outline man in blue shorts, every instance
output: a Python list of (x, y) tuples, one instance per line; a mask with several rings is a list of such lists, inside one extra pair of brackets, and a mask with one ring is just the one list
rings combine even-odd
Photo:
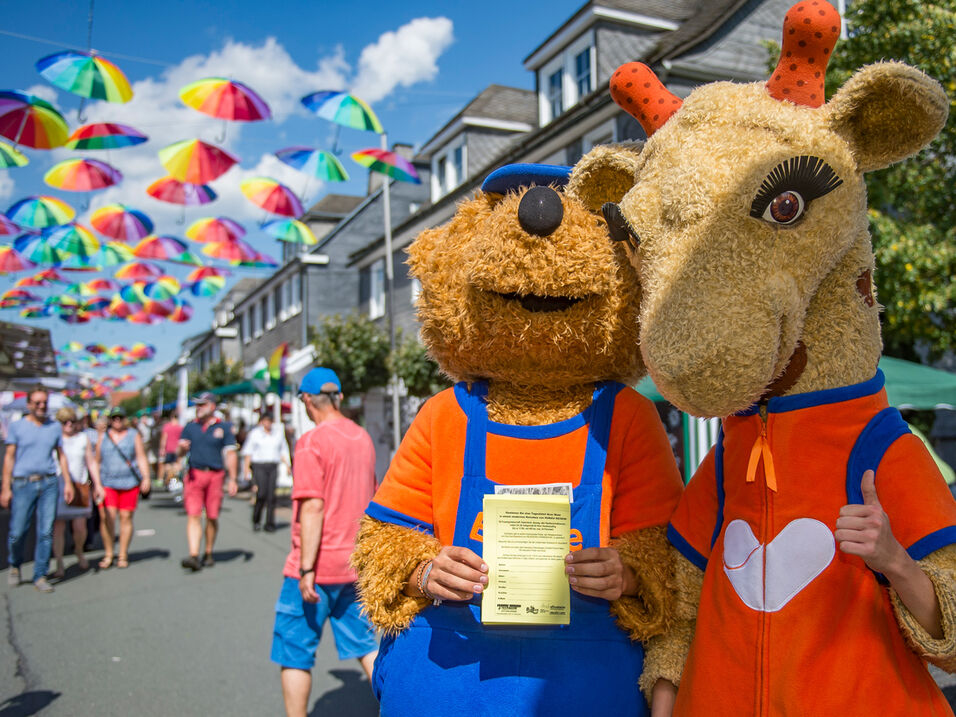
[(354, 586), (357, 575), (349, 563), (361, 517), (376, 489), (374, 444), (367, 432), (338, 411), (343, 397), (339, 380), (330, 368), (314, 368), (303, 378), (299, 394), (315, 427), (297, 440), (293, 463), (293, 503), (292, 545), (283, 572), (285, 577), (277, 604), (271, 659), (282, 667), (281, 678), (287, 716), (305, 717), (311, 686), (311, 673), (325, 620), (329, 618), (340, 660), (358, 659), (369, 679), (377, 652), (377, 640), (372, 626), (361, 612)]

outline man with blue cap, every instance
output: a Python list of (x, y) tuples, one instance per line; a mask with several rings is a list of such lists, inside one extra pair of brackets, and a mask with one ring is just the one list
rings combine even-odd
[(281, 679), (287, 714), (305, 717), (311, 685), (311, 673), (324, 621), (329, 618), (340, 660), (357, 658), (370, 678), (378, 646), (373, 627), (361, 612), (355, 590), (356, 573), (349, 563), (361, 516), (376, 490), (374, 445), (368, 433), (340, 412), (343, 395), (339, 377), (330, 368), (318, 367), (307, 372), (299, 387), (299, 396), (315, 427), (301, 436), (295, 446), (293, 462), (293, 512), (291, 547), (283, 572), (284, 580), (277, 604), (271, 659), (281, 666)]

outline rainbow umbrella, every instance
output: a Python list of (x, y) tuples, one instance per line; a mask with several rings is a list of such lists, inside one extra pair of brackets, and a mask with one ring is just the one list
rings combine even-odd
[(17, 202), (8, 209), (6, 213), (7, 218), (20, 226), (36, 229), (41, 229), (52, 226), (65, 224), (71, 221), (75, 216), (75, 210), (66, 203), (54, 197), (42, 195), (28, 197)]
[(28, 277), (16, 281), (15, 286), (41, 286), (48, 287), (55, 283), (69, 283), (67, 279), (61, 275), (57, 269), (48, 268)]
[(102, 207), (94, 211), (90, 217), (90, 223), (99, 233), (112, 238), (124, 241), (137, 241), (152, 233), (154, 225), (147, 215), (140, 211), (118, 203), (114, 203)]
[(128, 246), (119, 242), (109, 242), (102, 246), (98, 254), (92, 259), (103, 266), (113, 266), (131, 261), (135, 258)]
[(32, 235), (23, 235), (14, 240), (14, 249), (20, 253), (22, 257), (35, 264), (45, 264), (60, 265), (68, 259), (69, 255), (53, 246), (47, 237)]
[(11, 289), (0, 295), (0, 308), (18, 308), (27, 303), (40, 301), (41, 297), (21, 289)]
[(84, 284), (86, 290), (92, 293), (97, 293), (119, 291), (120, 285), (112, 279), (106, 278), (97, 278), (89, 281)]
[(215, 277), (216, 278), (221, 278), (226, 276), (230, 273), (226, 270), (215, 267), (203, 266), (191, 271), (186, 278), (186, 282), (195, 282), (205, 278)]
[(188, 250), (187, 244), (181, 240), (169, 235), (150, 235), (143, 239), (133, 248), (132, 253), (139, 258), (162, 260), (172, 260)]
[(82, 304), (81, 310), (87, 313), (98, 317), (102, 316), (104, 311), (109, 307), (110, 300), (105, 297), (99, 296), (95, 296)]
[(53, 166), (44, 176), (44, 181), (49, 185), (55, 188), (67, 191), (87, 192), (102, 189), (119, 183), (122, 179), (122, 174), (109, 164), (94, 159), (68, 159)]
[(252, 268), (275, 268), (279, 266), (278, 261), (267, 255), (259, 252), (255, 252), (255, 256), (248, 260), (240, 260), (231, 262), (233, 265), (238, 266)]
[(240, 184), (241, 191), (251, 202), (270, 213), (293, 217), (301, 216), (304, 211), (301, 203), (292, 190), (272, 178), (264, 177), (256, 177), (243, 180)]
[(88, 296), (95, 295), (96, 292), (89, 290), (84, 282), (75, 282), (66, 287), (63, 291), (63, 293), (78, 296)]
[(48, 102), (32, 95), (16, 91), (0, 91), (0, 134), (12, 140), (15, 145), (23, 145), (37, 149), (49, 149), (63, 145), (66, 141), (69, 133), (68, 125), (60, 113)]
[(163, 320), (163, 316), (151, 313), (141, 308), (140, 310), (129, 315), (126, 319), (129, 323), (144, 324), (155, 324), (160, 322)]
[(294, 219), (288, 219), (284, 220), (276, 220), (266, 223), (261, 229), (274, 238), (283, 241), (300, 244), (311, 245), (317, 244), (318, 241), (309, 227), (301, 221)]
[(101, 343), (91, 343), (86, 346), (85, 349), (88, 353), (95, 355), (99, 355), (104, 354), (109, 352), (108, 348), (105, 344)]
[(188, 321), (191, 317), (193, 313), (193, 308), (187, 301), (176, 301), (174, 305), (174, 311), (167, 316), (167, 320), (179, 323), (183, 323)]
[(99, 99), (115, 103), (126, 103), (132, 98), (133, 92), (125, 75), (117, 66), (100, 56), (90, 52), (83, 52), (70, 50), (49, 55), (37, 61), (35, 66), (41, 75), (56, 87), (89, 99)]
[(0, 169), (26, 166), (29, 161), (27, 157), (14, 147), (4, 142), (0, 142)]
[(163, 275), (162, 270), (154, 264), (147, 262), (132, 262), (125, 265), (115, 272), (114, 277), (121, 280), (144, 281), (149, 281)]
[(103, 266), (98, 261), (96, 257), (99, 256), (99, 252), (93, 256), (81, 255), (79, 254), (70, 256), (58, 267), (62, 270), (76, 272), (98, 272), (102, 270)]
[(4, 214), (0, 214), (0, 236), (11, 236), (18, 235), (26, 231), (20, 227), (9, 219)]
[(49, 241), (52, 247), (66, 254), (89, 257), (97, 252), (100, 248), (100, 243), (89, 229), (79, 224), (71, 223), (65, 225), (53, 227), (44, 230), (41, 236)]
[(350, 157), (359, 164), (372, 170), (386, 175), (398, 181), (420, 184), (421, 180), (412, 164), (402, 156), (394, 152), (376, 148), (369, 148), (355, 152)]
[(57, 314), (62, 321), (71, 324), (81, 324), (88, 323), (93, 317), (87, 312), (80, 310)]
[(243, 261), (253, 261), (258, 252), (249, 244), (243, 240), (239, 239), (229, 240), (209, 243), (203, 246), (202, 253), (217, 259), (230, 262)]
[(369, 130), (379, 134), (384, 133), (384, 129), (373, 111), (367, 103), (355, 96), (345, 92), (325, 90), (313, 93), (301, 98), (301, 103), (308, 109), (318, 116), (344, 126), (360, 130)]
[(209, 186), (198, 184), (186, 183), (167, 176), (153, 182), (146, 190), (149, 195), (161, 201), (188, 206), (197, 206), (214, 201), (217, 197), (216, 193)]
[(211, 297), (218, 293), (225, 285), (225, 278), (217, 276), (209, 276), (197, 280), (189, 284), (189, 290), (194, 296), (201, 297)]
[(0, 246), (0, 275), (10, 273), (17, 272), (29, 269), (34, 268), (35, 264), (21, 256), (13, 247), (7, 246)]
[(291, 147), (274, 152), (275, 156), (286, 164), (312, 177), (328, 181), (348, 181), (349, 177), (345, 169), (336, 157), (331, 153), (304, 147)]
[(197, 266), (204, 266), (205, 264), (204, 260), (199, 256), (191, 251), (186, 251), (178, 256), (169, 260), (172, 262), (181, 264)]
[(179, 96), (186, 105), (215, 118), (237, 121), (257, 121), (271, 118), (271, 112), (266, 102), (254, 91), (243, 83), (218, 77), (211, 77), (196, 81), (181, 88)]
[(226, 217), (204, 217), (192, 223), (186, 231), (186, 236), (195, 241), (203, 243), (233, 239), (238, 239), (245, 235), (246, 231), (243, 226), (233, 220)]
[(175, 297), (181, 291), (181, 286), (177, 279), (171, 276), (165, 275), (152, 282), (148, 282), (142, 286), (142, 292), (145, 297), (156, 300), (163, 300)]
[(20, 311), (20, 316), (24, 318), (44, 318), (50, 316), (52, 312), (51, 308), (40, 305), (37, 305), (25, 308)]
[(125, 319), (135, 311), (137, 307), (126, 302), (118, 293), (111, 298), (110, 303), (107, 309), (107, 313), (113, 317), (119, 319)]
[(239, 161), (236, 157), (220, 148), (197, 139), (191, 139), (174, 143), (160, 150), (158, 154), (160, 161), (174, 179), (193, 184), (202, 185), (214, 180), (223, 174)]
[(134, 128), (126, 125), (114, 123), (92, 123), (80, 127), (73, 131), (66, 143), (66, 147), (77, 150), (106, 150), (123, 148), (140, 144), (147, 141), (148, 137)]
[(76, 341), (71, 341), (61, 346), (60, 351), (65, 352), (74, 353), (83, 350), (84, 348), (82, 344)]

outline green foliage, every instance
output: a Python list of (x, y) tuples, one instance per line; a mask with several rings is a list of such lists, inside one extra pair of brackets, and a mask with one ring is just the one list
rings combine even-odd
[(222, 359), (211, 364), (202, 372), (190, 372), (188, 385), (190, 393), (194, 395), (201, 392), (240, 382), (244, 379), (243, 366), (239, 361), (228, 361)]
[[(883, 332), (886, 353), (904, 358), (918, 358), (917, 347), (926, 348), (933, 359), (953, 347), (953, 336), (956, 331), (956, 302), (951, 282), (956, 266), (956, 202), (953, 195), (956, 184), (956, 35), (956, 0), (854, 0), (847, 8), (848, 39), (838, 41), (827, 73), (826, 84), (829, 97), (861, 66), (890, 58), (915, 66), (941, 83), (950, 100), (950, 119), (938, 138), (916, 156), (894, 166), (866, 174), (871, 229), (877, 261), (876, 281), (880, 302), (884, 305)], [(774, 69), (780, 47), (767, 43), (772, 58), (767, 71)]]
[(345, 396), (363, 393), (374, 387), (387, 385), (389, 378), (387, 363), (389, 351), (389, 337), (384, 329), (365, 315), (354, 313), (344, 317), (337, 315), (326, 318), (317, 327), (309, 329), (309, 339), (316, 350), (316, 364), (333, 369), (339, 376)]
[(403, 380), (410, 395), (420, 397), (429, 397), (452, 384), (441, 372), (438, 366), (427, 354), (425, 347), (413, 336), (400, 337), (395, 350), (389, 359), (389, 367)]

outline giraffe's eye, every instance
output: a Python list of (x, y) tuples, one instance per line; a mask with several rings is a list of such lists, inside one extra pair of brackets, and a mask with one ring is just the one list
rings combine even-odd
[(795, 224), (802, 218), (813, 200), (824, 196), (841, 185), (842, 181), (828, 164), (819, 158), (811, 156), (799, 156), (790, 158), (776, 166), (764, 180), (752, 203), (750, 216), (763, 220), (778, 226), (787, 226)]
[(775, 197), (764, 211), (762, 218), (767, 221), (777, 224), (786, 225), (797, 221), (803, 214), (806, 204), (799, 192), (785, 191)]

